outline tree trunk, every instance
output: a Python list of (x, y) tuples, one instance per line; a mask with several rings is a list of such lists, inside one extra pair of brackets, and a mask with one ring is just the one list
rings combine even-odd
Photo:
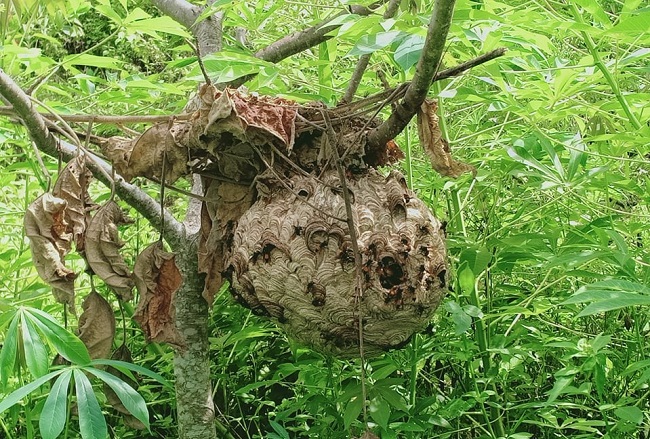
[(176, 381), (177, 414), (179, 437), (183, 439), (216, 439), (215, 420), (210, 371), (208, 332), (208, 304), (202, 296), (204, 285), (203, 276), (198, 273), (197, 244), (198, 234), (193, 234), (174, 246), (177, 265), (184, 277), (183, 284), (175, 296), (176, 326), (185, 343), (184, 348), (175, 350), (174, 369)]

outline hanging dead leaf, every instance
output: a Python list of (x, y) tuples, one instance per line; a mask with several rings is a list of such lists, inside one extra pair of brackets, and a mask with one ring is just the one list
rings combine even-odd
[(83, 252), (86, 227), (90, 219), (89, 210), (94, 205), (88, 193), (88, 187), (93, 174), (87, 169), (85, 157), (80, 155), (69, 162), (61, 172), (55, 184), (52, 192), (54, 196), (61, 198), (67, 201), (67, 206), (65, 210), (65, 220), (67, 223), (67, 232), (71, 234), (78, 252)]
[(95, 274), (101, 278), (117, 295), (124, 302), (132, 299), (132, 291), (134, 284), (129, 269), (119, 251), (124, 243), (120, 240), (117, 226), (131, 222), (114, 201), (107, 201), (97, 212), (90, 222), (86, 235), (86, 256), (88, 263)]
[[(133, 416), (130, 413), (123, 404), (120, 399), (110, 386), (105, 383), (103, 385), (104, 393), (107, 399), (108, 405), (118, 412), (122, 414), (123, 420), (126, 426), (135, 429), (142, 430), (146, 428), (146, 427), (143, 423)], [(132, 363), (132, 358), (131, 353), (126, 345), (123, 344), (112, 354), (111, 359), (125, 362)], [(124, 382), (137, 391), (138, 383), (129, 376), (123, 373), (117, 369), (109, 366), (107, 372)]]
[(63, 260), (70, 249), (70, 235), (66, 232), (65, 211), (67, 204), (65, 200), (46, 193), (39, 197), (27, 207), (24, 219), (24, 226), (26, 235), (30, 240), (30, 248), (34, 265), (40, 277), (53, 288), (53, 295), (58, 302), (68, 304), (74, 313), (74, 281), (76, 274), (65, 266)]
[(426, 99), (422, 104), (417, 114), (417, 118), (418, 134), (422, 145), (432, 164), (432, 166), (440, 175), (456, 178), (466, 172), (471, 172), (475, 174), (476, 170), (473, 166), (457, 161), (452, 158), (448, 142), (443, 137), (439, 125), (439, 119), (436, 113), (438, 105), (436, 100)]
[(136, 259), (134, 270), (134, 277), (136, 286), (140, 294), (140, 299), (135, 312), (133, 318), (142, 328), (148, 341), (165, 342), (178, 346), (182, 345), (181, 337), (175, 326), (175, 318), (174, 297), (176, 292), (182, 283), (182, 276), (175, 263), (175, 255), (165, 251), (161, 242), (157, 242), (148, 246)]
[(128, 165), (130, 157), (137, 139), (133, 139), (117, 136), (113, 136), (98, 144), (102, 152), (112, 164), (116, 172), (127, 180), (126, 175), (128, 175)]
[(210, 306), (213, 301), (214, 297), (224, 282), (222, 275), (225, 267), (225, 259), (231, 243), (233, 234), (239, 219), (253, 203), (255, 192), (251, 187), (225, 182), (211, 180), (205, 183), (205, 200), (202, 206), (201, 215), (202, 223), (198, 254), (198, 264), (199, 272), (206, 274), (203, 296)]
[(82, 305), (83, 311), (79, 320), (79, 337), (85, 344), (92, 359), (103, 358), (109, 358), (112, 348), (116, 325), (113, 311), (109, 303), (96, 291), (92, 291), (84, 300)]
[(138, 138), (128, 159), (128, 167), (120, 173), (127, 181), (137, 176), (161, 179), (163, 166), (163, 155), (166, 159), (165, 170), (165, 182), (170, 185), (188, 172), (188, 148), (176, 142), (176, 136), (181, 135), (186, 128), (186, 124), (176, 124), (170, 129), (167, 123), (161, 123), (152, 126)]

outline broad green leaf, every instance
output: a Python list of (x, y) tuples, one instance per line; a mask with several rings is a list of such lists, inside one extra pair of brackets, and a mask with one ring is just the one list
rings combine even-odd
[(5, 335), (2, 348), (0, 352), (0, 381), (2, 384), (3, 389), (6, 388), (8, 379), (14, 369), (17, 352), (18, 340), (18, 323), (20, 319), (19, 314), (14, 311), (14, 317), (9, 326), (9, 328)]
[(69, 55), (64, 58), (62, 63), (64, 67), (68, 68), (72, 66), (88, 66), (109, 69), (120, 70), (122, 62), (116, 58), (92, 55), (88, 54), (76, 54), (72, 55)]
[(120, 379), (109, 373), (92, 367), (84, 367), (83, 369), (99, 378), (111, 387), (126, 409), (149, 429), (149, 413), (145, 402), (141, 395), (128, 384)]
[(111, 7), (110, 2), (103, 1), (93, 7), (101, 14), (105, 16), (120, 26), (122, 23), (122, 17)]
[(42, 409), (39, 420), (39, 428), (43, 439), (56, 439), (63, 430), (67, 417), (68, 393), (68, 388), (73, 369), (66, 369), (58, 378), (53, 385)]
[(25, 397), (53, 378), (64, 372), (64, 370), (57, 370), (41, 377), (19, 388), (0, 401), (0, 413), (1, 413), (19, 402)]
[(173, 385), (160, 375), (150, 370), (138, 365), (122, 361), (107, 359), (95, 359), (89, 364), (92, 366), (101, 365), (113, 367), (132, 377), (129, 371), (135, 372), (153, 379), (168, 388), (173, 388)]
[(343, 418), (345, 429), (349, 428), (352, 423), (357, 419), (361, 412), (363, 407), (364, 402), (360, 396), (354, 396), (347, 404), (343, 414)]
[(635, 406), (628, 406), (624, 407), (620, 407), (614, 410), (617, 417), (623, 420), (631, 422), (635, 424), (641, 424), (644, 418), (644, 414), (642, 410)]
[(607, 31), (607, 33), (621, 33), (625, 34), (629, 33), (634, 34), (643, 34), (648, 32), (648, 23), (650, 23), (650, 10), (646, 10), (635, 15), (624, 18), (617, 24)]
[(168, 16), (164, 16), (162, 17), (158, 17), (142, 19), (128, 23), (126, 26), (127, 30), (133, 32), (139, 32), (157, 37), (157, 32), (161, 32), (179, 36), (186, 38), (191, 38), (191, 34), (186, 31), (184, 27)]
[(383, 398), (374, 398), (370, 403), (368, 408), (368, 412), (371, 418), (380, 426), (385, 430), (387, 429), (391, 411), (390, 406)]
[(76, 364), (83, 365), (90, 363), (90, 358), (87, 349), (81, 340), (76, 336), (65, 329), (48, 314), (40, 310), (33, 308), (24, 308), (30, 312), (24, 313), (43, 334), (56, 350), (57, 352), (69, 361)]
[(475, 276), (471, 269), (466, 265), (460, 272), (458, 275), (458, 279), (459, 285), (464, 294), (468, 294), (474, 291), (475, 285)]
[(402, 31), (391, 31), (389, 32), (381, 32), (374, 34), (362, 36), (360, 40), (356, 44), (349, 53), (349, 55), (356, 56), (375, 52), (391, 44), (403, 35)]
[(393, 56), (396, 63), (405, 71), (409, 69), (418, 62), (423, 48), (425, 39), (421, 35), (414, 34), (407, 37), (401, 42), (395, 51)]
[(33, 376), (37, 378), (46, 374), (49, 368), (49, 362), (47, 350), (35, 328), (28, 318), (25, 317), (22, 309), (21, 311), (22, 319), (21, 317), (22, 340), (26, 364), (28, 369)]
[(270, 425), (280, 438), (284, 439), (288, 439), (290, 438), (289, 434), (284, 427), (277, 422), (272, 420), (269, 420)]
[(74, 369), (74, 375), (76, 391), (80, 433), (83, 439), (105, 439), (107, 436), (107, 427), (105, 419), (95, 395), (92, 386), (90, 382), (82, 370), (78, 369)]

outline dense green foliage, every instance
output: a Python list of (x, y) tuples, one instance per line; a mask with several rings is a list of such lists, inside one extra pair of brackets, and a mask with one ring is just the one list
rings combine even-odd
[[(439, 98), (444, 131), (456, 157), (477, 167), (477, 173), (454, 181), (438, 176), (422, 155), (414, 126), (396, 140), (408, 157), (401, 163), (411, 185), (437, 216), (447, 221), (453, 289), (426, 332), (415, 337), (407, 347), (368, 362), (369, 426), (383, 438), (535, 438), (648, 437), (649, 415), (650, 256), (648, 252), (650, 119), (650, 10), (639, 0), (518, 1), (460, 0), (457, 5), (444, 64), (449, 67), (503, 45), (508, 54), (461, 77), (434, 84), (431, 95)], [(0, 6), (0, 66), (43, 103), (42, 111), (97, 114), (166, 114), (179, 111), (202, 77), (184, 30), (143, 1), (15, 0)], [(128, 429), (108, 406), (100, 383), (109, 379), (72, 348), (79, 341), (61, 328), (76, 329), (77, 318), (65, 314), (33, 270), (21, 218), (27, 204), (48, 188), (48, 180), (24, 130), (8, 117), (0, 118), (0, 217), (0, 339), (5, 340), (0, 357), (0, 400), (29, 382), (35, 382), (19, 404), (0, 414), (0, 435), (9, 438), (46, 437), (40, 430), (61, 431), (55, 420), (68, 417), (64, 437), (88, 436), (102, 421), (83, 417), (99, 402), (113, 437), (175, 437), (174, 394), (163, 378), (140, 369), (140, 392), (149, 410), (150, 433)], [(226, 292), (218, 297), (211, 315), (214, 395), (219, 420), (237, 437), (289, 438), (296, 437), (344, 438), (362, 433), (359, 362), (329, 359), (289, 342), (274, 325), (236, 306)], [(314, 24), (332, 12), (329, 4), (287, 1), (215, 2), (225, 10), (226, 51), (209, 57), (204, 64), (213, 77), (225, 81), (254, 72), (259, 74), (247, 86), (261, 93), (336, 104), (361, 53), (374, 53), (359, 95), (381, 90), (380, 71), (393, 86), (411, 77), (430, 15), (426, 2), (406, 1), (395, 20), (348, 16), (332, 39), (302, 54), (275, 65), (253, 59), (251, 53), (287, 33)], [(172, 379), (171, 349), (146, 343), (126, 307), (118, 339), (129, 346), (136, 364)], [(130, 260), (156, 236), (142, 219), (122, 231)], [(173, 194), (169, 204), (180, 217), (184, 209), (183, 195)], [(243, 46), (234, 39), (236, 27), (248, 28), (248, 41)], [(70, 366), (51, 366), (56, 351), (74, 363)], [(90, 289), (89, 280), (81, 276), (77, 295), (82, 298)], [(115, 126), (94, 126), (100, 136), (119, 132)], [(57, 173), (57, 160), (42, 158), (50, 175)], [(101, 201), (110, 191), (97, 184), (92, 191)], [(68, 411), (54, 407), (54, 399), (68, 403)], [(72, 377), (77, 391), (65, 392)], [(136, 396), (133, 415), (143, 408)], [(156, 185), (142, 182), (155, 195)]]

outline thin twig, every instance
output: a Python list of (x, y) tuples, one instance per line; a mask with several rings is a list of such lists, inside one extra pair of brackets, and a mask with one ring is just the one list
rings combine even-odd
[[(52, 113), (39, 113), (43, 118), (51, 120), (62, 120), (69, 123), (72, 122), (86, 123), (93, 119), (95, 123), (102, 123), (119, 125), (120, 124), (127, 124), (144, 123), (148, 124), (166, 122), (172, 117), (178, 120), (188, 120), (192, 113), (186, 113), (166, 115), (136, 115), (129, 116), (121, 115), (119, 116), (107, 115), (65, 114), (56, 114), (56, 116)], [(14, 115), (18, 112), (11, 106), (0, 106), (0, 115), (5, 115), (9, 116)]]
[(362, 261), (361, 254), (358, 246), (357, 233), (352, 210), (350, 195), (342, 162), (338, 152), (338, 141), (337, 136), (333, 129), (329, 116), (326, 110), (322, 110), (322, 115), (327, 127), (326, 135), (324, 139), (328, 143), (333, 155), (337, 171), (342, 188), (344, 201), (346, 210), (346, 221), (351, 241), (351, 245), (355, 261), (355, 271), (356, 277), (355, 297), (358, 308), (358, 320), (359, 350), (361, 366), (361, 397), (363, 401), (363, 419), (366, 429), (368, 428), (367, 401), (365, 362), (363, 320), (362, 309), (363, 291), (362, 278), (363, 280)]

